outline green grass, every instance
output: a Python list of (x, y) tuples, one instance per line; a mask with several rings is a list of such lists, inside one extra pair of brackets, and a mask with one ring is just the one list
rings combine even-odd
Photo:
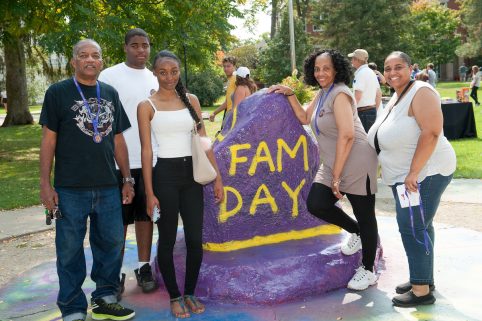
[[(37, 125), (32, 126), (17, 126), (5, 128), (0, 127), (0, 186), (2, 187), (0, 195), (0, 210), (25, 207), (39, 204), (39, 162), (38, 158), (41, 135), (41, 128)], [(482, 179), (482, 108), (474, 108), (478, 138), (450, 141), (457, 154), (457, 169), (454, 177), (461, 178), (475, 178)], [(442, 97), (455, 98), (455, 90), (466, 85), (458, 82), (438, 83), (437, 89)], [(208, 136), (213, 137), (220, 127), (223, 114), (218, 114), (214, 123), (204, 120)], [(212, 112), (217, 106), (202, 108), (206, 112)], [(41, 106), (33, 106), (30, 110), (40, 111)], [(219, 105), (223, 100), (215, 102)]]
[(41, 127), (37, 125), (27, 125), (25, 126), (17, 126), (4, 128), (0, 127), (0, 135), (2, 143), (0, 145), (0, 184), (2, 191), (0, 194), (0, 209), (11, 209), (39, 204), (39, 155), (41, 135)]
[[(482, 178), (482, 108), (473, 106), (478, 138), (474, 138), (455, 140), (450, 141), (457, 155), (457, 168), (454, 174), (454, 178)], [(456, 90), (457, 90), (463, 87), (469, 87), (469, 83), (453, 82), (443, 82), (438, 84), (436, 89), (438, 90), (442, 98), (456, 98)], [(479, 90), (479, 95), (482, 94)]]
[[(33, 105), (28, 107), (31, 113), (40, 113), (42, 106), (40, 105)], [(4, 107), (0, 108), (0, 116), (5, 116), (6, 114), (6, 112), (4, 108), (2, 108)]]

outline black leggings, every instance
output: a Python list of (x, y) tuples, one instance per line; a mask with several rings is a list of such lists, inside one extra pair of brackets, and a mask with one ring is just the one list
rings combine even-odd
[(167, 290), (171, 299), (181, 296), (176, 279), (173, 257), (173, 250), (176, 239), (178, 223), (178, 213), (180, 213), (183, 223), (187, 251), (184, 295), (194, 295), (203, 255), (202, 244), (203, 212), (203, 186), (193, 181), (192, 157), (181, 157), (179, 158), (159, 158), (153, 172), (153, 187), (155, 195), (159, 199), (161, 216), (157, 224), (159, 236), (157, 255), (158, 264)]
[(310, 190), (307, 201), (307, 207), (309, 212), (313, 215), (327, 222), (338, 226), (350, 233), (356, 233), (360, 235), (362, 246), (362, 262), (366, 270), (373, 271), (373, 267), (376, 253), (378, 234), (377, 222), (375, 215), (375, 195), (370, 193), (370, 187), (369, 179), (367, 176), (367, 196), (348, 194), (346, 195), (352, 206), (354, 214), (357, 220), (355, 221), (340, 208), (335, 205), (338, 200), (333, 194), (331, 188), (319, 183), (313, 183)]
[(479, 103), (477, 95), (478, 87), (474, 86), (473, 85), (470, 96), (474, 100), (476, 104), (480, 104)]

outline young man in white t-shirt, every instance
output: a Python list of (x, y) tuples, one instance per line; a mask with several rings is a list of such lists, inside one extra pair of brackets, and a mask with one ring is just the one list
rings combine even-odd
[(377, 78), (375, 74), (368, 66), (368, 54), (366, 50), (362, 49), (357, 49), (352, 53), (347, 56), (351, 58), (352, 66), (356, 69), (353, 82), (353, 88), (354, 94), (357, 104), (358, 115), (366, 132), (368, 131), (375, 121), (378, 108), (381, 102), (381, 89)]
[[(124, 50), (126, 54), (126, 61), (106, 69), (99, 75), (99, 80), (112, 86), (118, 91), (121, 102), (132, 126), (123, 133), (128, 147), (129, 161), (132, 176), (135, 181), (135, 197), (131, 205), (123, 205), (124, 239), (126, 234), (128, 225), (135, 223), (139, 265), (135, 272), (137, 283), (145, 293), (155, 290), (157, 286), (153, 278), (150, 263), (150, 258), (152, 243), (153, 223), (147, 213), (145, 202), (145, 196), (142, 175), (141, 153), (137, 117), (137, 105), (158, 90), (158, 83), (156, 78), (146, 66), (150, 53), (150, 42), (147, 34), (143, 29), (136, 28), (128, 31), (125, 36)], [(121, 294), (124, 288), (125, 273), (121, 275)], [(155, 165), (155, 161), (157, 146), (153, 146), (154, 159), (153, 166)], [(119, 184), (122, 184), (122, 176), (119, 175)]]

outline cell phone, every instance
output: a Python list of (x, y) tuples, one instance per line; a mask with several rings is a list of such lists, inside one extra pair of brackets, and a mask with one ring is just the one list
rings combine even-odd
[(155, 223), (157, 223), (160, 218), (160, 211), (157, 205), (155, 206), (154, 206), (152, 214), (152, 221)]

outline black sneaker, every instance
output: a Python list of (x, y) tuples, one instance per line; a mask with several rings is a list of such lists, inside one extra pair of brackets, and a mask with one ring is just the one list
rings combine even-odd
[(148, 293), (154, 291), (157, 287), (157, 285), (152, 275), (151, 266), (147, 263), (146, 263), (139, 269), (135, 269), (134, 272), (137, 280), (137, 284), (141, 287), (144, 293)]
[[(411, 290), (412, 288), (412, 286), (410, 282), (406, 282), (406, 283), (401, 284), (396, 287), (396, 293), (398, 294), (402, 294), (407, 292)], [(435, 285), (431, 284), (433, 285), (429, 285), (429, 291), (432, 292), (435, 290)]]
[(392, 300), (393, 305), (399, 307), (414, 307), (420, 305), (429, 305), (433, 304), (436, 300), (436, 299), (430, 291), (427, 295), (421, 296), (417, 296), (411, 291), (409, 291), (405, 293), (394, 297)]
[(132, 310), (124, 307), (117, 303), (106, 303), (103, 299), (99, 298), (94, 300), (92, 304), (92, 319), (95, 320), (129, 320), (135, 316), (135, 312)]

